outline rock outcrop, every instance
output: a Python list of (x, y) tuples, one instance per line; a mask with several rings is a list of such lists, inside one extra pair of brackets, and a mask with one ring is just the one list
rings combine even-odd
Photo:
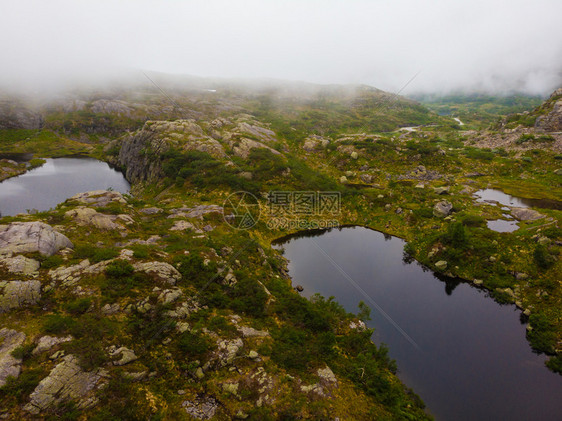
[(102, 190), (96, 190), (92, 191), (80, 193), (73, 196), (69, 199), (85, 205), (96, 207), (104, 207), (111, 203), (125, 204), (126, 201), (121, 193), (116, 191)]
[(65, 213), (65, 216), (69, 218), (74, 219), (77, 224), (83, 226), (89, 225), (102, 230), (124, 229), (124, 226), (116, 222), (122, 222), (126, 225), (134, 224), (134, 220), (130, 216), (125, 214), (117, 215), (109, 215), (98, 213), (94, 208), (78, 207)]
[(132, 110), (125, 101), (121, 101), (104, 99), (100, 99), (92, 102), (91, 111), (95, 113), (110, 114), (114, 114), (126, 116), (130, 116)]
[(22, 345), (25, 340), (26, 336), (25, 334), (12, 329), (2, 328), (0, 331), (0, 387), (5, 385), (8, 377), (17, 378), (21, 371), (21, 364), (22, 360), (13, 356), (12, 353), (15, 349)]
[(252, 149), (267, 149), (272, 153), (276, 155), (282, 155), (278, 151), (258, 141), (257, 141), (243, 137), (235, 141), (230, 142), (233, 151), (235, 155), (245, 159), (249, 157)]
[(38, 252), (45, 256), (51, 256), (63, 248), (72, 247), (74, 246), (67, 237), (56, 231), (50, 226), (41, 222), (35, 221), (33, 222), (14, 222), (8, 225), (0, 225), (0, 254), (8, 254), (29, 253)]
[(32, 352), (33, 356), (46, 351), (61, 343), (69, 342), (73, 339), (71, 335), (64, 337), (56, 337), (47, 335), (41, 337), (38, 342), (37, 345)]
[(322, 148), (326, 148), (330, 142), (330, 140), (321, 136), (315, 135), (309, 135), (305, 140), (303, 144), (303, 149), (308, 152), (316, 151)]
[(23, 408), (27, 411), (33, 414), (38, 414), (53, 406), (63, 402), (76, 401), (79, 408), (85, 408), (93, 406), (97, 403), (97, 399), (94, 394), (95, 390), (103, 383), (103, 378), (107, 375), (104, 371), (99, 369), (88, 372), (83, 371), (78, 362), (78, 358), (72, 355), (65, 356), (62, 362), (55, 366), (48, 376), (44, 378), (30, 395), (30, 402)]
[(39, 262), (21, 255), (13, 257), (0, 257), (0, 265), (4, 265), (9, 272), (22, 274), (29, 275), (38, 270), (40, 266)]
[(175, 285), (177, 281), (181, 280), (181, 274), (171, 265), (167, 263), (163, 262), (154, 261), (152, 262), (137, 263), (133, 265), (133, 266), (136, 271), (141, 271), (153, 276), (157, 279), (172, 285)]
[(171, 210), (171, 215), (167, 218), (197, 218), (202, 219), (204, 215), (211, 213), (216, 213), (223, 214), (224, 212), (223, 207), (216, 205), (199, 205), (192, 208), (184, 207)]
[(562, 132), (562, 88), (559, 88), (551, 95), (548, 101), (552, 103), (552, 110), (548, 114), (544, 115), (538, 116), (535, 122), (535, 129), (542, 131), (551, 132)]
[(15, 103), (11, 101), (4, 102), (0, 102), (0, 129), (40, 129), (43, 125), (43, 119), (40, 114), (20, 104)]
[(199, 396), (191, 401), (187, 400), (182, 403), (182, 407), (184, 408), (188, 415), (196, 419), (205, 420), (210, 419), (215, 416), (216, 412), (219, 407), (219, 402), (212, 397), (208, 396)]
[(41, 296), (41, 282), (34, 280), (30, 281), (0, 281), (0, 313), (6, 312), (12, 309), (27, 305), (31, 305), (37, 303)]
[(175, 121), (147, 121), (142, 129), (129, 136), (122, 141), (118, 159), (118, 163), (126, 169), (126, 179), (133, 183), (155, 180), (164, 176), (160, 160), (155, 158), (172, 148), (184, 151), (191, 151), (195, 150), (208, 153), (218, 159), (226, 157), (223, 146), (215, 139), (206, 135), (201, 127), (193, 120), (177, 120)]

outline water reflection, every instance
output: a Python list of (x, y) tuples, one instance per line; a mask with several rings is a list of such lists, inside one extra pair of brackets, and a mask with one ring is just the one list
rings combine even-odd
[(0, 183), (0, 213), (5, 216), (25, 212), (29, 210), (36, 209), (40, 211), (47, 210), (54, 207), (59, 203), (76, 194), (81, 192), (111, 188), (122, 193), (127, 193), (130, 187), (122, 173), (111, 168), (107, 163), (89, 158), (76, 158), (66, 158), (48, 159), (44, 165), (19, 176), (8, 179)]
[(522, 198), (510, 195), (496, 189), (483, 189), (474, 193), (475, 196), (479, 197), (478, 202), (496, 202), (504, 206), (519, 207), (536, 207), (540, 208), (562, 210), (562, 201), (547, 199), (534, 199)]
[(525, 338), (525, 325), (521, 323), (521, 312), (512, 305), (499, 305), (487, 296), (487, 292), (457, 280), (439, 276), (404, 255), (404, 241), (394, 237), (388, 239), (381, 233), (359, 227), (320, 232), (306, 233), (300, 238), (296, 235), (285, 238), (283, 244), (284, 254), (289, 260), (289, 271), (294, 283), (304, 285), (304, 295), (308, 297), (315, 293), (334, 297), (349, 311), (356, 312), (358, 302), (366, 298), (332, 265), (330, 258), (420, 347), (414, 347), (392, 323), (374, 308), (369, 326), (375, 328), (373, 339), (376, 343), (389, 344), (390, 356), (397, 361), (400, 378), (420, 395), (427, 405), (430, 412), (439, 420), (507, 419), (512, 420), (559, 420), (562, 412), (562, 376), (549, 372), (544, 366), (545, 356), (533, 353)]

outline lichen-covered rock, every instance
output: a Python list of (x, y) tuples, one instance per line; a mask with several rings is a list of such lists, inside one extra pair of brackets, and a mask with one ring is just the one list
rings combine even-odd
[(120, 311), (120, 304), (118, 303), (114, 303), (112, 304), (105, 304), (102, 308), (101, 310), (103, 315), (112, 315)]
[(110, 355), (113, 357), (121, 355), (121, 357), (119, 360), (113, 361), (113, 365), (120, 366), (125, 365), (129, 363), (138, 359), (133, 350), (125, 347), (121, 347), (116, 349), (110, 349)]
[(305, 140), (303, 144), (303, 149), (309, 152), (315, 151), (321, 148), (323, 148), (327, 147), (330, 142), (330, 140), (321, 136), (315, 135), (309, 135)]
[(335, 375), (331, 369), (327, 366), (325, 368), (317, 370), (317, 374), (320, 378), (320, 383), (324, 385), (337, 385), (337, 379)]
[(331, 369), (327, 365), (325, 368), (317, 370), (317, 374), (319, 378), (319, 382), (311, 385), (302, 385), (300, 388), (303, 393), (314, 395), (320, 397), (325, 397), (330, 395), (330, 391), (334, 388), (338, 387), (337, 379)]
[(122, 226), (114, 222), (117, 217), (113, 215), (106, 215), (98, 212), (94, 209), (85, 207), (78, 207), (65, 213), (65, 216), (74, 220), (78, 225), (85, 226), (90, 225), (102, 230), (112, 230), (122, 228)]
[(86, 205), (97, 207), (103, 207), (113, 202), (121, 204), (125, 204), (126, 202), (121, 193), (116, 191), (102, 190), (96, 190), (92, 191), (80, 193), (73, 196), (69, 199)]
[(34, 260), (21, 255), (13, 257), (0, 257), (0, 264), (3, 264), (9, 272), (14, 273), (20, 273), (26, 275), (31, 274), (39, 269), (40, 265), (38, 261)]
[(35, 355), (48, 350), (57, 345), (61, 343), (69, 342), (73, 339), (71, 335), (64, 337), (55, 337), (46, 335), (40, 338), (36, 346), (32, 352), (33, 355)]
[(250, 124), (247, 122), (240, 122), (237, 126), (234, 132), (237, 133), (248, 135), (259, 140), (260, 142), (264, 142), (268, 143), (276, 141), (276, 136), (275, 132), (269, 129), (259, 126), (255, 124)]
[(53, 281), (61, 281), (63, 286), (67, 287), (75, 285), (79, 281), (82, 276), (98, 274), (104, 271), (110, 261), (103, 261), (93, 265), (90, 265), (89, 259), (85, 259), (73, 266), (56, 268), (49, 271), (49, 275)]
[(177, 281), (181, 279), (181, 275), (173, 266), (169, 264), (164, 262), (153, 261), (149, 262), (137, 263), (133, 265), (133, 266), (136, 271), (144, 272), (155, 277), (159, 280), (163, 281), (172, 285), (176, 285)]
[(94, 395), (95, 390), (103, 383), (102, 380), (107, 375), (104, 371), (99, 369), (88, 372), (83, 371), (78, 362), (78, 358), (72, 355), (68, 355), (63, 358), (62, 362), (56, 365), (47, 377), (43, 379), (30, 395), (30, 401), (23, 409), (33, 414), (38, 414), (60, 403), (71, 401), (76, 401), (78, 408), (86, 408), (97, 404), (97, 399)]
[(251, 327), (243, 326), (241, 326), (238, 330), (240, 331), (243, 337), (265, 337), (269, 336), (269, 332), (265, 331), (257, 330)]
[(0, 313), (8, 311), (12, 309), (20, 307), (24, 305), (31, 305), (37, 303), (41, 296), (41, 285), (40, 281), (34, 280), (29, 281), (0, 281)]
[(199, 205), (192, 208), (185, 207), (173, 209), (168, 217), (169, 218), (197, 218), (202, 219), (204, 215), (211, 213), (216, 213), (223, 214), (224, 210), (223, 207), (216, 205)]
[(517, 219), (523, 221), (532, 221), (540, 219), (545, 217), (546, 216), (532, 209), (524, 208), (512, 208), (511, 210), (511, 214)]
[(215, 356), (218, 364), (220, 367), (232, 364), (239, 351), (243, 346), (243, 342), (241, 338), (237, 338), (232, 340), (223, 340), (221, 339), (217, 340), (217, 344), (218, 348), (215, 352)]
[(188, 229), (193, 231), (196, 233), (203, 233), (203, 231), (195, 227), (191, 222), (183, 220), (179, 220), (174, 222), (174, 224), (170, 229), (170, 231), (183, 231), (188, 230)]
[(72, 248), (74, 246), (67, 237), (56, 231), (50, 226), (41, 222), (36, 221), (32, 222), (14, 222), (7, 225), (0, 225), (0, 254), (8, 254), (29, 253), (38, 252), (45, 256), (50, 256), (62, 249), (68, 247)]
[(12, 329), (2, 328), (0, 331), (0, 387), (4, 386), (8, 377), (12, 377), (17, 378), (21, 371), (21, 364), (22, 360), (12, 356), (12, 352), (17, 348), (22, 345), (25, 340), (26, 336), (25, 334)]
[(178, 288), (174, 289), (167, 289), (161, 292), (158, 298), (158, 302), (165, 305), (168, 304), (172, 303), (176, 301), (183, 295), (182, 291)]
[(447, 261), (441, 260), (435, 263), (435, 267), (440, 270), (444, 270), (446, 269), (448, 265)]
[(212, 137), (205, 134), (202, 128), (193, 120), (178, 120), (174, 121), (147, 121), (142, 129), (122, 140), (117, 162), (126, 168), (126, 178), (133, 183), (156, 180), (164, 175), (160, 160), (153, 158), (164, 153), (172, 148), (185, 151), (196, 151), (205, 152), (218, 159), (224, 159), (226, 155), (223, 145)]
[(433, 212), (434, 216), (443, 218), (444, 217), (448, 216), (451, 212), (453, 208), (453, 206), (450, 201), (444, 200), (439, 202), (434, 205)]
[(258, 141), (246, 138), (244, 137), (230, 143), (231, 146), (235, 155), (245, 159), (248, 158), (252, 149), (266, 149), (276, 155), (282, 155), (278, 151)]
[(192, 401), (187, 400), (182, 403), (182, 407), (184, 408), (188, 415), (192, 417), (197, 419), (204, 420), (210, 419), (215, 416), (216, 413), (219, 406), (219, 403), (212, 397), (202, 395), (197, 397)]
[(157, 214), (163, 212), (163, 209), (155, 207), (147, 207), (149, 208), (144, 208), (138, 211), (141, 213), (148, 215), (152, 215)]

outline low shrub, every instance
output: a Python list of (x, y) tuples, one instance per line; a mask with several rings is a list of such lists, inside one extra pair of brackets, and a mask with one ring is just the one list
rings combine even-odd
[(105, 274), (109, 277), (114, 278), (121, 278), (132, 275), (134, 273), (134, 269), (132, 265), (126, 260), (119, 259), (112, 262), (107, 266), (105, 270)]
[(465, 216), (464, 216), (461, 221), (464, 226), (471, 227), (480, 227), (486, 225), (486, 220), (482, 217), (478, 215), (474, 215), (470, 214)]
[(178, 340), (177, 345), (178, 350), (183, 354), (193, 360), (202, 358), (208, 351), (212, 349), (212, 344), (209, 339), (198, 333), (190, 332), (189, 331), (181, 334)]
[(75, 247), (74, 253), (74, 257), (78, 259), (89, 259), (91, 263), (98, 263), (105, 260), (109, 260), (115, 258), (119, 255), (119, 250), (115, 248), (99, 248), (93, 245), (80, 245)]
[(76, 321), (71, 317), (65, 316), (58, 314), (48, 315), (44, 318), (42, 329), (43, 333), (58, 334), (67, 333), (76, 325)]
[(79, 298), (75, 300), (68, 302), (65, 306), (65, 310), (69, 313), (76, 315), (80, 315), (86, 312), (90, 307), (92, 302), (91, 298), (83, 297), (85, 298)]
[(64, 262), (62, 256), (58, 255), (51, 255), (53, 256), (46, 257), (41, 263), (41, 268), (48, 269), (54, 268), (59, 266), (63, 264)]

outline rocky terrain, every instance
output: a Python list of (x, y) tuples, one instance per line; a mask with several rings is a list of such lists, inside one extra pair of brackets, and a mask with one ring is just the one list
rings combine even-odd
[[(549, 368), (562, 373), (561, 275), (561, 209), (502, 208), (494, 203), (477, 201), (476, 190), (494, 187), (528, 198), (562, 200), (560, 134), (554, 130), (559, 112), (556, 92), (548, 102), (537, 127), (508, 127), (480, 132), (462, 132), (455, 123), (420, 109), (420, 105), (399, 98), (395, 103), (379, 91), (360, 91), (354, 95), (330, 93), (319, 100), (314, 93), (277, 91), (280, 101), (261, 92), (244, 95), (235, 90), (219, 98), (208, 93), (175, 94), (173, 104), (151, 95), (143, 102), (136, 93), (77, 98), (39, 107), (43, 128), (26, 127), (11, 110), (1, 121), (18, 121), (0, 132), (0, 152), (42, 152), (42, 158), (64, 148), (81, 151), (119, 166), (133, 185), (131, 196), (103, 190), (78, 194), (49, 212), (0, 218), (0, 416), (9, 419), (86, 419), (425, 419), (423, 403), (401, 384), (384, 348), (375, 346), (363, 322), (332, 301), (321, 297), (305, 300), (292, 287), (283, 257), (269, 243), (288, 232), (268, 227), (264, 218), (245, 231), (232, 227), (224, 201), (231, 192), (253, 192), (263, 215), (268, 213), (268, 191), (337, 191), (343, 196), (339, 224), (361, 224), (409, 240), (405, 253), (440, 273), (486, 289), (496, 301), (516, 304), (527, 322), (530, 345), (550, 356)], [(519, 229), (510, 234), (490, 231), (485, 222), (507, 216), (519, 220)], [(387, 98), (385, 107), (372, 107), (376, 98)], [(420, 126), (411, 132), (398, 131), (400, 125)]]

